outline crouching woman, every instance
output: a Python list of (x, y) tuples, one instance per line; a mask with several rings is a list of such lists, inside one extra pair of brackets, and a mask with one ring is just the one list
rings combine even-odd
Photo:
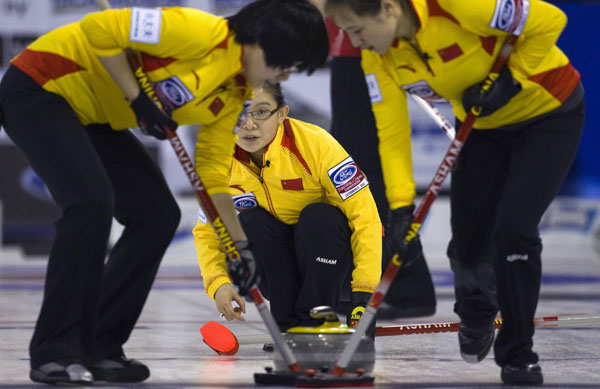
[[(309, 315), (311, 308), (321, 305), (337, 306), (343, 291), (351, 291), (350, 295), (355, 308), (349, 318), (355, 325), (381, 277), (381, 264), (382, 226), (365, 176), (349, 155), (335, 139), (322, 128), (287, 117), (289, 108), (284, 101), (281, 88), (278, 84), (256, 90), (247, 115), (239, 131), (233, 160), (229, 175), (229, 188), (241, 222), (257, 261), (261, 281), (258, 286), (269, 300), (273, 316), (282, 331), (294, 326), (320, 324)], [(213, 231), (201, 212), (194, 230), (195, 244), (206, 290), (209, 296), (215, 300), (217, 310), (228, 320), (244, 320), (245, 303), (232, 285), (227, 273), (226, 258)], [(234, 309), (233, 302), (241, 309)]]

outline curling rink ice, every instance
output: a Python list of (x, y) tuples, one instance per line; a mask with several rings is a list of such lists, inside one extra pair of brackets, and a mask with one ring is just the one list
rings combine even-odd
[[(190, 231), (196, 216), (194, 200), (187, 199), (180, 201), (184, 215), (180, 233), (170, 246), (144, 310), (132, 335), (125, 347), (127, 356), (138, 359), (148, 365), (151, 371), (151, 378), (139, 386), (158, 388), (252, 387), (254, 372), (264, 372), (264, 366), (272, 366), (271, 354), (262, 351), (262, 345), (242, 345), (235, 356), (218, 356), (202, 342), (199, 328), (210, 319), (225, 324), (237, 335), (264, 334), (266, 330), (255, 308), (249, 305), (246, 323), (227, 323), (218, 317), (213, 302), (204, 291)], [(536, 316), (579, 313), (600, 314), (600, 255), (598, 245), (600, 225), (600, 205), (598, 201), (561, 199), (554, 203), (542, 222), (542, 236), (544, 240), (542, 292)], [(500, 370), (491, 357), (476, 365), (467, 364), (460, 359), (456, 332), (439, 334), (378, 337), (376, 341), (375, 387), (442, 388), (501, 387)], [(0, 388), (17, 388), (42, 387), (29, 381), (28, 345), (41, 301), (46, 261), (43, 257), (24, 257), (15, 247), (0, 247)], [(575, 327), (540, 328), (536, 330), (533, 349), (539, 353), (546, 386), (556, 388), (600, 388), (600, 325)], [(444, 252), (449, 235), (447, 198), (440, 198), (434, 204), (422, 231), (424, 250), (435, 281), (438, 306), (435, 316), (408, 320), (379, 321), (378, 325), (458, 321), (452, 310), (453, 302), (452, 277)], [(95, 384), (104, 387), (118, 387), (113, 385)]]

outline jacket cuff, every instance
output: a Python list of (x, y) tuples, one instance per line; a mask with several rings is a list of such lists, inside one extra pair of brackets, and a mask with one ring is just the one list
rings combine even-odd
[(361, 281), (352, 281), (352, 292), (359, 292), (374, 293), (376, 288), (378, 284), (377, 282)]
[(206, 289), (206, 291), (209, 297), (214, 300), (215, 298), (215, 294), (218, 288), (223, 285), (231, 282), (228, 276), (220, 276), (210, 283), (210, 284)]

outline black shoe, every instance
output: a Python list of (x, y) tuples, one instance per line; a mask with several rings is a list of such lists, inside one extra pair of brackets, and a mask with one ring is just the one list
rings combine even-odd
[(58, 385), (69, 385), (92, 386), (94, 377), (90, 371), (77, 361), (65, 359), (47, 363), (35, 368), (32, 368), (30, 372), (30, 379), (35, 382)]
[(502, 383), (516, 385), (539, 385), (543, 384), (543, 375), (540, 366), (536, 363), (530, 363), (532, 364), (518, 365), (507, 365), (502, 368), (501, 375)]
[(403, 307), (395, 307), (384, 301), (380, 305), (376, 313), (376, 318), (383, 320), (390, 320), (404, 318), (410, 318), (426, 316), (430, 316), (435, 314), (436, 308), (435, 302), (431, 305), (425, 305), (414, 307), (405, 306)]
[(467, 326), (461, 322), (458, 333), (459, 344), (461, 357), (468, 363), (477, 363), (483, 360), (487, 355), (491, 349), (494, 340), (495, 330), (495, 325), (493, 321), (490, 325), (479, 327), (471, 327)]
[(145, 380), (150, 376), (150, 372), (147, 366), (134, 359), (129, 359), (122, 355), (118, 355), (116, 356), (108, 357), (96, 362), (91, 366), (90, 371), (92, 372), (95, 381), (118, 382), (130, 383), (135, 382), (141, 382)]

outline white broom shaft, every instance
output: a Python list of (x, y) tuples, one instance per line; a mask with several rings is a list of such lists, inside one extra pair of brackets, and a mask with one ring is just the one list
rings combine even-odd
[(437, 107), (428, 101), (414, 94), (410, 94), (414, 101), (418, 103), (424, 110), (428, 115), (446, 134), (450, 140), (455, 139), (456, 131), (454, 127), (441, 113), (437, 108)]
[(545, 327), (566, 326), (589, 325), (596, 325), (600, 324), (600, 314), (581, 314), (577, 315), (560, 315), (544, 317), (535, 318), (534, 321), (536, 327)]

